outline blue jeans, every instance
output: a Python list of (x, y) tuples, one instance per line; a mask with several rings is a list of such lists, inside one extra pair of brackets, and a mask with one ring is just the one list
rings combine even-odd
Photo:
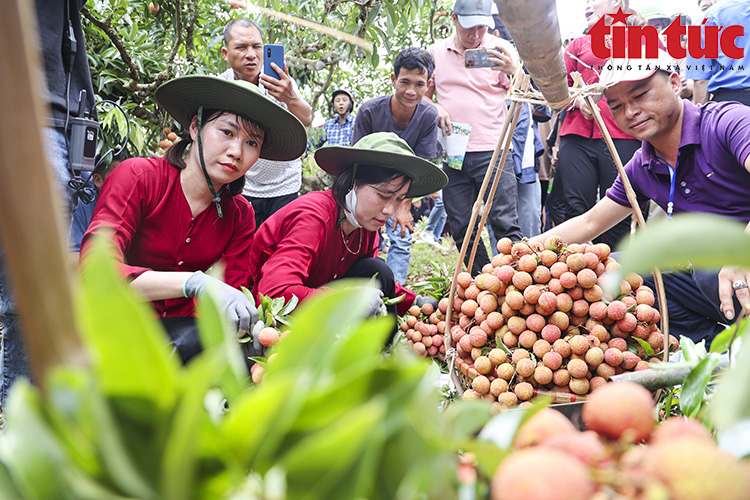
[(531, 238), (541, 233), (541, 188), (538, 176), (536, 176), (536, 182), (528, 184), (520, 183), (517, 184), (518, 196), (518, 211), (519, 223), (524, 237)]
[[(466, 153), (461, 171), (443, 165), (450, 182), (443, 189), (444, 203), (453, 236), (459, 249), (462, 244), (470, 221), (473, 205), (476, 200), (493, 153), (492, 151)], [(517, 188), (514, 165), (511, 155), (507, 155), (503, 170), (487, 221), (487, 225), (492, 228), (495, 238), (507, 237), (516, 242), (523, 237), (518, 223)], [(491, 261), (484, 245), (478, 245), (476, 257), (471, 271), (473, 275), (480, 274), (482, 267)], [(468, 252), (464, 262), (468, 262)]]
[(442, 191), (439, 191), (440, 197), (434, 199), (434, 205), (429, 215), (427, 223), (425, 227), (425, 231), (432, 231), (436, 241), (441, 237), (447, 219), (447, 215), (444, 206), (442, 195)]
[[(25, 377), (31, 379), (31, 372), (27, 359), (19, 317), (16, 308), (15, 299), (5, 264), (3, 246), (0, 240), (0, 323), (3, 327), (2, 336), (2, 356), (0, 356), (0, 404), (4, 404), (11, 386), (18, 377)], [(63, 129), (45, 128), (43, 134), (48, 159), (54, 170), (67, 202), (68, 212), (66, 220), (70, 223), (70, 215), (78, 201), (74, 199), (72, 190), (68, 186), (70, 175), (68, 164), (68, 156)]]
[(410, 230), (407, 227), (404, 238), (401, 235), (401, 226), (393, 227), (393, 216), (385, 224), (386, 231), (391, 243), (390, 244), (387, 257), (387, 265), (393, 272), (395, 282), (404, 285), (407, 277), (411, 254), (410, 252), (412, 245)]

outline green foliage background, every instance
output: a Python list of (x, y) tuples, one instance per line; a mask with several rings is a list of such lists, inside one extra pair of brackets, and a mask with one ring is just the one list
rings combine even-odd
[[(397, 52), (410, 44), (424, 47), (451, 33), (450, 17), (445, 14), (453, 3), (445, 0), (302, 0), (257, 2), (260, 6), (305, 19), (363, 38), (374, 43), (375, 51), (371, 54), (359, 48), (307, 28), (281, 21), (277, 18), (250, 12), (233, 0), (161, 0), (158, 13), (152, 13), (146, 0), (89, 0), (83, 12), (84, 27), (94, 88), (98, 98), (115, 101), (128, 112), (131, 123), (129, 153), (134, 156), (150, 155), (157, 151), (163, 127), (175, 127), (168, 116), (155, 103), (152, 94), (160, 84), (174, 77), (189, 74), (216, 74), (228, 69), (220, 54), (223, 26), (232, 19), (249, 16), (264, 29), (265, 43), (278, 43), (286, 46), (286, 58), (291, 74), (299, 84), (302, 95), (320, 114), (327, 115), (327, 97), (333, 89), (341, 87), (351, 89), (358, 103), (390, 90), (390, 65)], [(103, 107), (98, 110), (103, 124), (104, 148), (119, 143), (126, 134), (125, 120), (118, 111)]]

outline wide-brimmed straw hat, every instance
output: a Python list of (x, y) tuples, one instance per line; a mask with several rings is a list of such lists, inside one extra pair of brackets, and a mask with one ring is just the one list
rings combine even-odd
[(406, 196), (411, 198), (422, 196), (433, 193), (443, 188), (448, 182), (448, 177), (438, 166), (415, 155), (407, 143), (395, 134), (391, 132), (378, 132), (363, 137), (353, 146), (328, 146), (318, 149), (315, 154), (315, 160), (322, 169), (333, 175), (337, 175), (356, 164), (361, 165), (363, 169), (369, 166), (378, 166), (398, 171), (411, 179), (411, 184)]
[(291, 113), (267, 98), (257, 86), (249, 82), (238, 80), (232, 81), (213, 76), (193, 75), (173, 79), (160, 86), (154, 94), (158, 102), (186, 130), (201, 105), (207, 109), (231, 112), (257, 123), (266, 132), (259, 156), (265, 159), (287, 161), (300, 157), (305, 151), (307, 139), (305, 129), (301, 122)]

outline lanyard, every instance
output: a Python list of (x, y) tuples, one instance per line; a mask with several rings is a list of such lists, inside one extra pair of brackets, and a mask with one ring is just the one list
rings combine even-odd
[(675, 186), (676, 182), (675, 175), (675, 169), (664, 159), (658, 155), (654, 155), (665, 164), (666, 164), (669, 170), (670, 178), (670, 189), (669, 198), (666, 211), (668, 222), (671, 221), (671, 217), (673, 212), (674, 203), (673, 202), (674, 198)]

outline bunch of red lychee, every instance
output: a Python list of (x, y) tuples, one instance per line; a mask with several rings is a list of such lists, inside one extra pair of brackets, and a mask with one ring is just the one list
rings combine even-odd
[(582, 421), (587, 430), (579, 432), (564, 415), (550, 408), (539, 411), (520, 428), (513, 441), (513, 449), (496, 471), (492, 480), (491, 491), (493, 500), (515, 500), (634, 499), (667, 498), (675, 500), (710, 499), (750, 499), (750, 463), (736, 459), (719, 448), (709, 432), (699, 421), (680, 417), (672, 417), (655, 427), (654, 406), (650, 392), (638, 385), (619, 381), (597, 390), (583, 406)]
[[(658, 361), (656, 355), (664, 349), (664, 338), (657, 325), (660, 319), (653, 292), (637, 274), (630, 274), (621, 282), (616, 297), (605, 294), (606, 271), (619, 267), (606, 244), (573, 244), (565, 246), (559, 237), (551, 236), (543, 245), (534, 241), (511, 242), (507, 237), (497, 242), (499, 252), (475, 279), (467, 272), (460, 273), (453, 305), (457, 322), (448, 330), (457, 353), (456, 365), (472, 382), (463, 395), (467, 399), (485, 398), (507, 407), (530, 399), (541, 392), (566, 393), (582, 396), (603, 385), (614, 374), (648, 368), (646, 349), (635, 339), (641, 339), (653, 353), (652, 361)], [(676, 338), (669, 341), (676, 348)]]
[(418, 356), (434, 358), (441, 360), (445, 359), (446, 347), (444, 342), (445, 326), (445, 315), (447, 308), (447, 299), (444, 300), (436, 311), (432, 303), (426, 303), (421, 307), (413, 305), (404, 317), (400, 327), (405, 334), (408, 344)]

